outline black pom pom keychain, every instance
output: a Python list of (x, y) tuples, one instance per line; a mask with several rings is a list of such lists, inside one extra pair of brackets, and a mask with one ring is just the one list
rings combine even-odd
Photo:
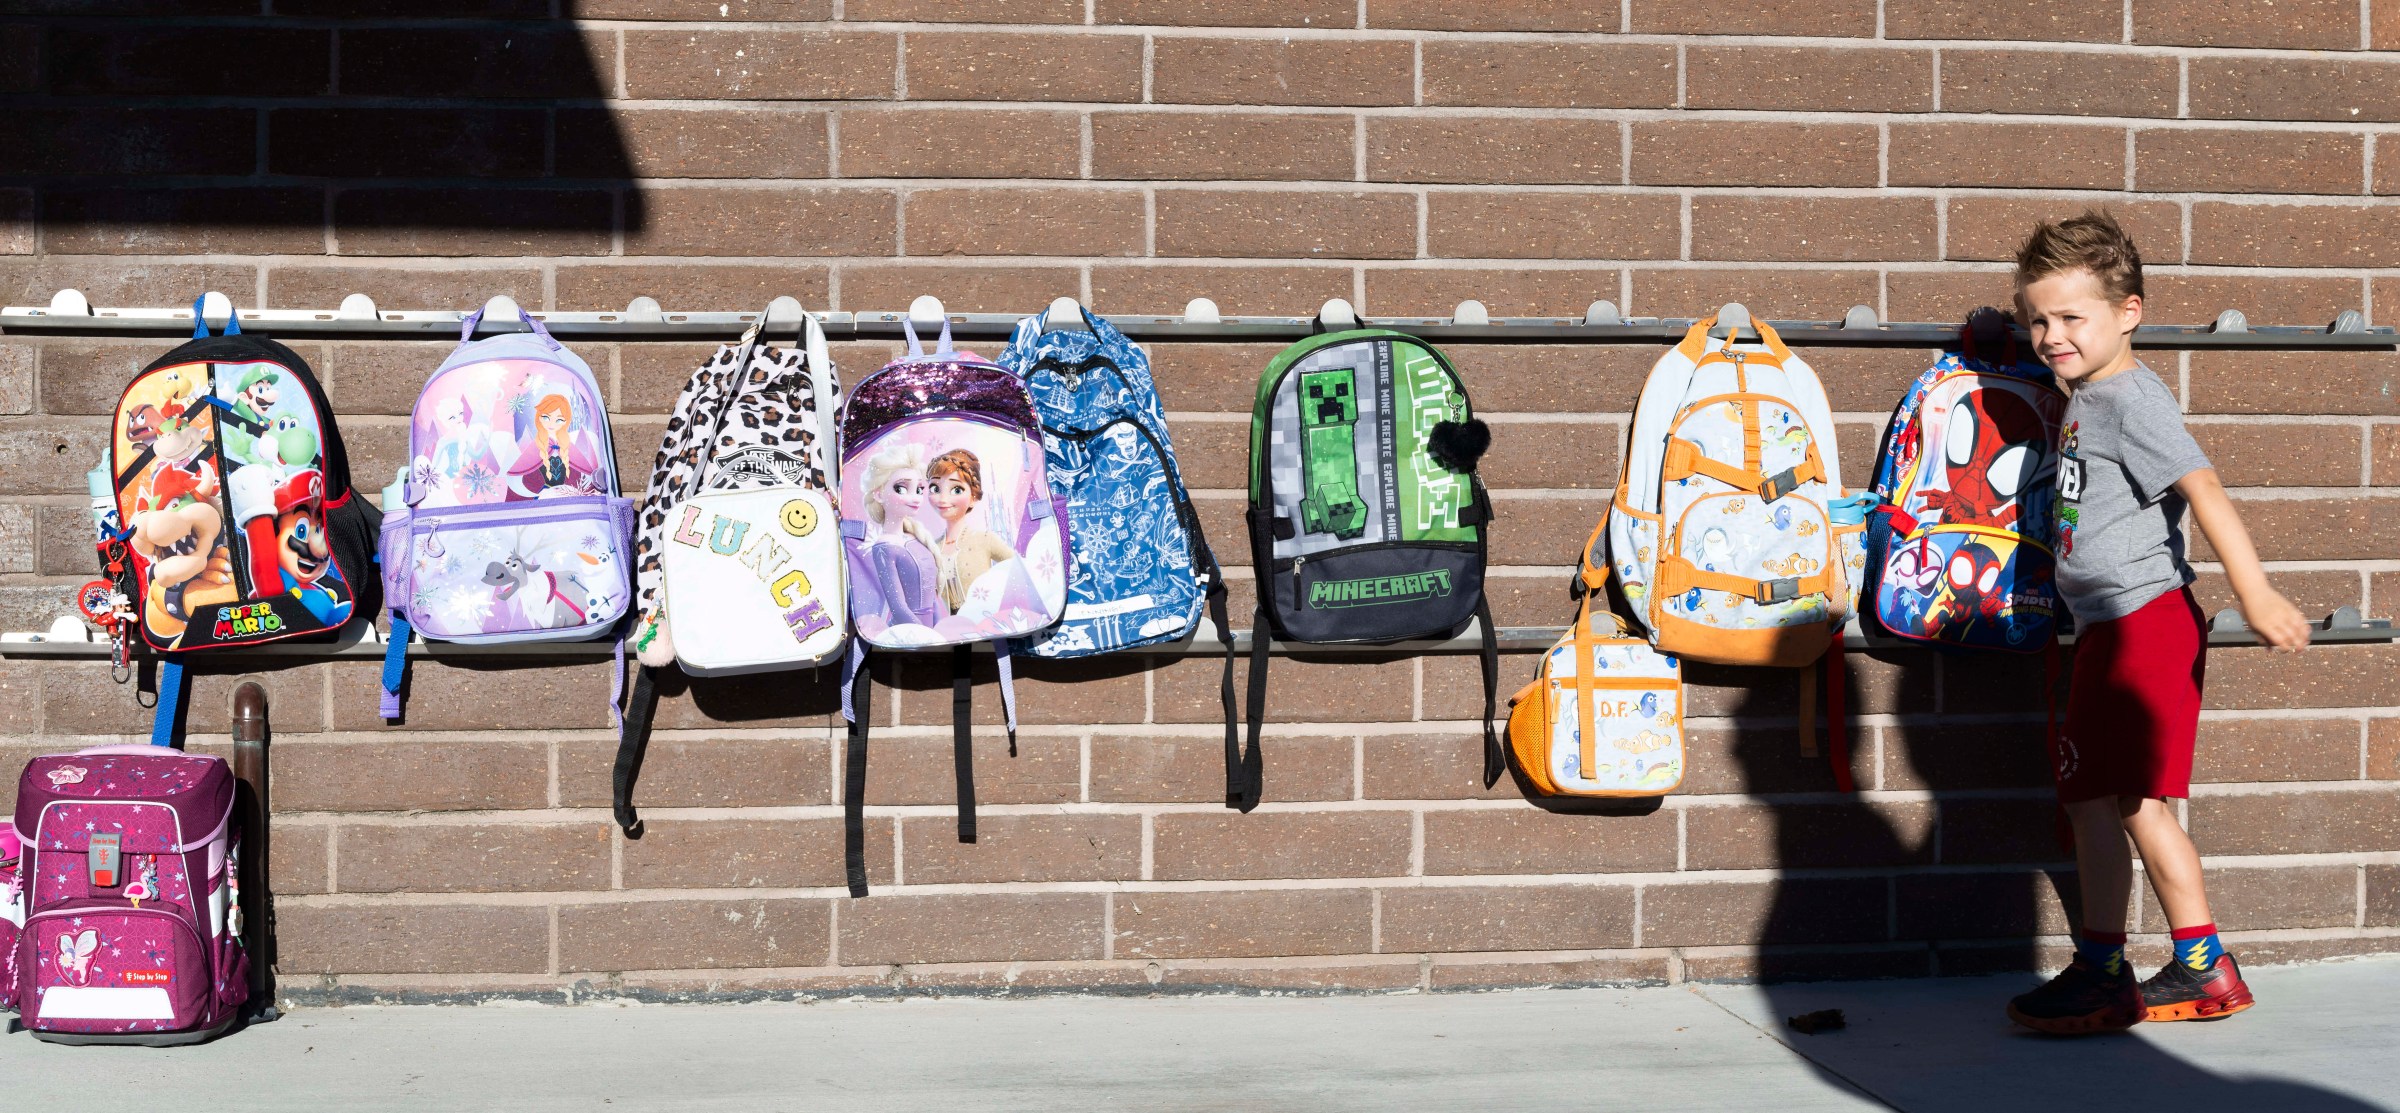
[(1432, 426), (1427, 443), (1427, 452), (1434, 461), (1453, 471), (1464, 473), (1474, 472), (1480, 459), (1490, 447), (1491, 435), (1488, 425), (1480, 420), (1471, 419), (1465, 422), (1443, 421)]

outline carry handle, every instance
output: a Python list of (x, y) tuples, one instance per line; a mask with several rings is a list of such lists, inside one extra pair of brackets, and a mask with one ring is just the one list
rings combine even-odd
[[(911, 319), (904, 317), (901, 323), (908, 348), (908, 358), (916, 359), (925, 358), (927, 354)], [(944, 315), (936, 349), (932, 354), (933, 358), (948, 358), (955, 354), (950, 319)]]
[(462, 317), (460, 340), (462, 345), (471, 341), (486, 313), (493, 305), (505, 302), (505, 307), (514, 309), (518, 318), (552, 350), (563, 350), (561, 344), (553, 338), (544, 325), (520, 305), (505, 295), (497, 295)]
[[(713, 461), (713, 449), (734, 408), (750, 389), (750, 367), (778, 304), (788, 302), (800, 315), (795, 341), (803, 346), (820, 419), (829, 415), (831, 366), (826, 338), (819, 321), (794, 298), (782, 295), (769, 304), (737, 342), (741, 345), (733, 365), (734, 381), (729, 394), (717, 409), (716, 420), (702, 444), (702, 464), (687, 475), (682, 497), (688, 499), (698, 493), (708, 462)], [(830, 458), (818, 462), (830, 481), (832, 468), (825, 466)]]
[(2016, 339), (2006, 315), (1995, 307), (1983, 306), (1969, 314), (1960, 331), (1962, 356), (1969, 361), (1990, 362), (1979, 357), (1977, 337), (1997, 333), (2003, 341), (2003, 356), (2000, 366), (2013, 369), (2018, 363)]
[[(213, 335), (239, 335), (241, 331), (238, 319), (238, 309), (221, 293), (210, 291), (195, 299), (193, 304), (194, 324), (193, 339), (207, 338)], [(212, 297), (225, 304), (226, 327), (222, 333), (213, 333), (208, 323), (208, 304)]]

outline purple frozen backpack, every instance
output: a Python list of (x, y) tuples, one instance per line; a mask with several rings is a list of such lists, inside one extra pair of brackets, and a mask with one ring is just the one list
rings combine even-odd
[(994, 649), (1012, 751), (1016, 726), (1008, 640), (1042, 631), (1058, 621), (1066, 604), (1068, 544), (1064, 508), (1051, 499), (1042, 428), (1023, 380), (973, 353), (955, 351), (947, 321), (931, 354), (905, 322), (909, 354), (861, 380), (844, 405), (841, 430), (840, 524), (848, 561), (853, 640), (845, 671), (843, 706), (849, 729), (846, 847), (849, 886), (853, 895), (864, 895), (863, 790), (871, 685), (866, 648), (954, 647), (954, 740), (961, 842), (975, 842), (968, 694), (971, 646), (988, 641)]
[(22, 773), (12, 825), (21, 847), (23, 926), (7, 967), (23, 1026), (39, 1038), (60, 1043), (124, 1043), (160, 1046), (205, 1041), (231, 1025), (247, 1000), (249, 958), (242, 936), (238, 884), (241, 831), (235, 816), (235, 780), (225, 760), (146, 745), (127, 745), (34, 758)]

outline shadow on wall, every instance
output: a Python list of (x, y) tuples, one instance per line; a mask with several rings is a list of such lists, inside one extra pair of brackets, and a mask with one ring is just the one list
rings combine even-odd
[(0, 200), (18, 219), (39, 218), (47, 253), (218, 251), (375, 254), (480, 254), (505, 241), (508, 254), (562, 254), (644, 224), (625, 142), (604, 101), (613, 91), (613, 47), (575, 28), (573, 1), (493, 0), (277, 0), (266, 17), (258, 0), (102, 0), (90, 4), (13, 0), (0, 8), (22, 18), (0, 21)]

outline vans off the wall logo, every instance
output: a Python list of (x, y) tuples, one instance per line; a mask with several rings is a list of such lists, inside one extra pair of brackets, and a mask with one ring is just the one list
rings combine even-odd
[(806, 462), (801, 457), (764, 445), (746, 447), (715, 457), (711, 465), (710, 487), (722, 489), (742, 489), (761, 486), (810, 486), (810, 474)]

